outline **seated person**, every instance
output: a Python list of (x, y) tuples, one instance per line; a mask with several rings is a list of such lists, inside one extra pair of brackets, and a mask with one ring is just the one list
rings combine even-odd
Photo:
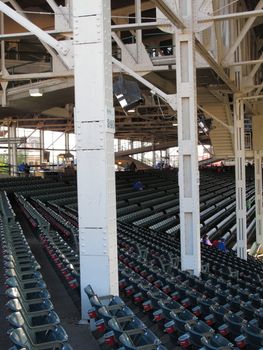
[(206, 235), (203, 236), (201, 242), (206, 245), (211, 246), (212, 246), (212, 244), (208, 237), (207, 233)]
[(222, 238), (218, 241), (218, 244), (217, 249), (223, 252), (227, 252), (227, 249), (225, 244), (225, 240), (226, 239)]
[(135, 181), (137, 182), (133, 183), (133, 189), (137, 191), (143, 190), (143, 183), (142, 185), (141, 181)]

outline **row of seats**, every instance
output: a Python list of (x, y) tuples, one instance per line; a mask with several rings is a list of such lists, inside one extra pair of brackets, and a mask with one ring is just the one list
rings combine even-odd
[[(162, 248), (162, 240), (157, 241), (155, 245), (151, 244), (150, 234), (140, 235), (145, 240), (142, 246), (142, 239), (138, 240), (134, 239), (135, 234), (131, 236), (132, 228), (121, 225), (119, 229), (120, 261), (120, 289), (125, 292), (125, 296), (131, 296), (135, 302), (140, 303), (145, 311), (151, 312), (151, 317), (162, 323), (167, 333), (172, 334), (176, 331), (176, 340), (183, 346), (190, 345), (194, 346), (207, 345), (208, 340), (204, 336), (205, 332), (213, 333), (217, 331), (216, 338), (220, 343), (224, 342), (221, 336), (226, 336), (229, 343), (235, 341), (239, 347), (246, 346), (247, 349), (260, 349), (263, 344), (263, 335), (262, 326), (263, 322), (262, 295), (262, 285), (261, 278), (258, 274), (254, 275), (254, 271), (240, 277), (245, 271), (241, 268), (235, 275), (232, 270), (240, 260), (231, 254), (224, 254), (231, 262), (229, 270), (224, 271), (215, 265), (217, 274), (209, 272), (202, 272), (201, 278), (197, 278), (179, 270), (178, 265), (174, 264)], [(219, 258), (223, 255), (214, 248), (203, 247), (203, 251), (213, 255), (212, 260), (220, 260), (220, 266), (228, 266), (223, 259)], [(255, 265), (262, 271), (262, 265), (254, 261)], [(205, 347), (209, 349), (215, 349), (219, 347)], [(136, 227), (138, 239), (140, 233)]]
[[(11, 312), (6, 318), (12, 328), (8, 333), (10, 339), (14, 345), (11, 350), (16, 350), (20, 349), (29, 350), (53, 349), (72, 350), (71, 346), (68, 343), (68, 336), (65, 330), (60, 324), (60, 319), (53, 309), (53, 305), (50, 300), (50, 296), (45, 283), (39, 271), (40, 267), (33, 255), (20, 226), (14, 219), (10, 222), (7, 219), (1, 209), (0, 224), (1, 246), (2, 247), (5, 278), (5, 294), (9, 300), (6, 305), (7, 309)], [(6, 196), (6, 202), (11, 209), (11, 206)]]
[(110, 296), (98, 297), (94, 292), (90, 285), (84, 288), (92, 308), (88, 312), (90, 319), (95, 321), (96, 330), (102, 335), (103, 339), (102, 341), (110, 347), (116, 349), (117, 346), (121, 346), (122, 350), (148, 349), (149, 350), (166, 350), (166, 347), (161, 342), (133, 312), (124, 302), (119, 296)]
[[(51, 262), (54, 266), (56, 270), (58, 270), (60, 275), (72, 291), (79, 288), (79, 257), (77, 253), (72, 248), (69, 243), (64, 240), (58, 232), (50, 228), (50, 223), (47, 218), (42, 216), (42, 213), (39, 212), (39, 208), (43, 208), (39, 205), (38, 210), (30, 203), (24, 199), (21, 195), (16, 195), (17, 200), (21, 208), (24, 213), (26, 212), (26, 216), (29, 222), (40, 240), (43, 247), (49, 257)], [(34, 218), (34, 222), (32, 225), (32, 218)], [(62, 235), (65, 236), (61, 230)]]

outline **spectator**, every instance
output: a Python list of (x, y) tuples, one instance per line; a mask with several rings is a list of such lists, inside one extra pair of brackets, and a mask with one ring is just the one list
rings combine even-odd
[(132, 161), (129, 167), (130, 171), (135, 172), (137, 168), (136, 164)]
[(144, 189), (142, 188), (144, 188), (142, 183), (140, 182), (142, 181), (136, 181), (133, 185), (133, 189), (137, 191), (140, 191)]
[(227, 249), (225, 243), (225, 239), (223, 238), (221, 238), (218, 243), (218, 247), (217, 245), (218, 250), (223, 252), (227, 252)]
[(26, 162), (25, 166), (25, 170), (24, 170), (26, 178), (27, 177), (29, 177), (30, 173), (30, 167)]
[(207, 233), (206, 235), (203, 236), (201, 242), (206, 245), (211, 246), (212, 246), (212, 244), (208, 237)]
[(212, 245), (213, 247), (217, 248), (218, 246), (219, 241), (217, 240), (213, 240)]
[(22, 163), (18, 166), (18, 172), (20, 177), (20, 174), (24, 174), (25, 172), (25, 165), (26, 164)]

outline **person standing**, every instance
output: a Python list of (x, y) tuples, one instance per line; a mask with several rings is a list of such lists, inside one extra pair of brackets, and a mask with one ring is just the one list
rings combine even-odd
[(131, 172), (135, 172), (137, 168), (136, 164), (132, 161), (130, 165), (130, 167), (129, 167)]

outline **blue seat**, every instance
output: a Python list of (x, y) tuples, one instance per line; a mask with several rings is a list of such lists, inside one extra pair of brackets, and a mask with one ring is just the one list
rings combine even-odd
[(257, 320), (253, 320), (242, 326), (241, 331), (245, 339), (242, 338), (242, 336), (236, 338), (235, 340), (236, 344), (240, 344), (240, 342), (244, 342), (253, 350), (263, 346), (263, 331), (259, 326)]
[(224, 316), (229, 310), (229, 304), (222, 305), (216, 304), (212, 305), (210, 307), (211, 314), (205, 317), (205, 321), (208, 325), (212, 325), (217, 328), (224, 323)]
[(172, 320), (166, 323), (165, 325), (165, 329), (167, 333), (172, 334), (172, 333), (177, 332), (180, 334), (184, 334), (185, 332), (185, 325), (189, 322), (195, 322), (198, 320), (196, 316), (186, 309), (182, 310), (177, 310), (179, 311), (172, 310), (170, 314)]
[(19, 311), (22, 309), (24, 313), (25, 313), (30, 317), (40, 316), (45, 315), (51, 311), (54, 309), (52, 302), (48, 299), (42, 300), (44, 301), (35, 302), (31, 302), (27, 303), (22, 301), (23, 300), (15, 299), (11, 299), (6, 303), (6, 307), (10, 310), (14, 312)]
[(224, 336), (229, 336), (231, 340), (234, 340), (236, 336), (240, 335), (241, 331), (241, 328), (246, 322), (243, 317), (243, 316), (242, 312), (234, 313), (230, 311), (224, 315), (224, 321), (225, 323), (218, 328), (219, 333)]
[(219, 334), (214, 334), (214, 335), (207, 337), (203, 337), (201, 338), (201, 342), (203, 346), (201, 350), (214, 350), (218, 349), (223, 350), (233, 350), (234, 346), (232, 343), (221, 335)]
[(119, 337), (119, 340), (124, 349), (129, 350), (138, 350), (142, 349), (153, 350), (166, 350), (166, 348), (162, 345), (160, 340), (150, 331), (149, 330), (145, 331), (140, 329), (134, 331), (133, 335), (132, 332), (128, 333), (130, 334), (124, 333)]
[(7, 316), (7, 320), (12, 326), (16, 328), (23, 327), (24, 324), (26, 324), (28, 328), (32, 329), (35, 331), (41, 329), (47, 329), (52, 328), (56, 325), (60, 323), (60, 320), (57, 314), (53, 311), (48, 312), (46, 315), (34, 316), (35, 317), (30, 316), (21, 309), (21, 310), (13, 313)]
[(125, 333), (129, 334), (129, 331), (137, 329), (142, 329), (146, 330), (146, 326), (139, 318), (134, 315), (133, 316), (115, 317), (113, 317), (109, 320), (108, 325), (109, 329), (110, 329), (114, 332), (116, 340), (117, 338), (118, 340), (122, 333), (127, 332)]
[(179, 337), (178, 341), (181, 346), (182, 346), (187, 343), (188, 337), (186, 336), (189, 336), (190, 343), (195, 346), (201, 346), (201, 339), (202, 337), (211, 336), (214, 332), (214, 330), (204, 322), (200, 320), (199, 321), (195, 321), (186, 323), (185, 325), (185, 329), (187, 333), (188, 334), (182, 335), (184, 336)]
[(56, 326), (54, 329), (43, 332), (36, 333), (29, 330), (26, 327), (13, 329), (10, 331), (9, 336), (10, 340), (18, 347), (25, 347), (26, 349), (33, 350), (56, 349), (62, 348), (63, 344), (68, 342), (68, 337), (64, 329), (60, 326)]

